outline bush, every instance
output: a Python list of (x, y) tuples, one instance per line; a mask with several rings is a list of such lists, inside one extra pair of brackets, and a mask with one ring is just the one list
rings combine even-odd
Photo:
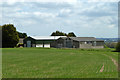
[(23, 47), (25, 45), (23, 43), (19, 43), (18, 42), (17, 47)]
[(120, 42), (118, 42), (116, 47), (116, 51), (119, 52), (120, 52)]
[(116, 42), (106, 42), (104, 46), (106, 48), (115, 48), (117, 44)]
[(105, 44), (104, 44), (104, 48), (110, 48)]

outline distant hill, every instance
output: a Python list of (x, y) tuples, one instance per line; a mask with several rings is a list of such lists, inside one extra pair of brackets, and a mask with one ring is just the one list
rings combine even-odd
[(118, 42), (118, 38), (98, 38), (96, 39), (104, 40), (106, 42)]

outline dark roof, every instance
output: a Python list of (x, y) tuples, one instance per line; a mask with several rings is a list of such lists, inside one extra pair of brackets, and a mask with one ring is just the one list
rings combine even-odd
[[(103, 41), (105, 40), (100, 40), (93, 37), (68, 37), (71, 39), (77, 41)], [(66, 39), (66, 37), (61, 37), (62, 39)]]

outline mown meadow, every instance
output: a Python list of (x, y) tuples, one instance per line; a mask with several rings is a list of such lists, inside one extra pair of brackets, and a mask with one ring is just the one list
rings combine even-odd
[(118, 78), (118, 73), (117, 69), (118, 65), (118, 53), (113, 51), (112, 49), (64, 49), (46, 48), (5, 48), (3, 49), (2, 50), (2, 62), (3, 78)]

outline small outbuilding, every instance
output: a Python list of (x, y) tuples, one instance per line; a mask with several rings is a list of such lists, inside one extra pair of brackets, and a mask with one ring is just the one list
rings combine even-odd
[(19, 43), (18, 41), (17, 47), (23, 47), (24, 45), (23, 40), (25, 39), (23, 38), (19, 38)]
[(51, 43), (51, 47), (60, 48), (104, 48), (104, 41), (102, 40), (97, 39), (93, 37), (61, 37), (55, 41)]

